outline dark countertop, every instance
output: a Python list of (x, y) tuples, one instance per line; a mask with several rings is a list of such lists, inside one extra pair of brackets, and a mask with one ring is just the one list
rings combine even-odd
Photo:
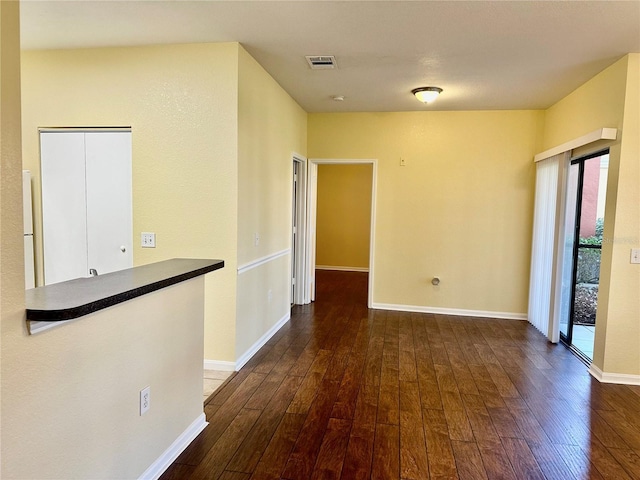
[(224, 267), (224, 261), (220, 260), (177, 258), (92, 277), (82, 278), (26, 290), (26, 302), (27, 320), (53, 322), (74, 319), (175, 284), (213, 271)]

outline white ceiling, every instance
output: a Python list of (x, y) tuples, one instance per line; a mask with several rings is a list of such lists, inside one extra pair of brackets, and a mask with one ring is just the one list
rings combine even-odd
[[(238, 41), (307, 112), (514, 109), (545, 109), (629, 52), (640, 52), (640, 0), (622, 1), (264, 1), (107, 0), (99, 1), (21, 0), (21, 32), (23, 49), (71, 48), (176, 43)], [(414, 87), (436, 85), (445, 91), (435, 103), (425, 107), (409, 93)], [(304, 55), (335, 55), (339, 68), (335, 70), (309, 70)], [(333, 95), (345, 95), (343, 103), (331, 100)]]

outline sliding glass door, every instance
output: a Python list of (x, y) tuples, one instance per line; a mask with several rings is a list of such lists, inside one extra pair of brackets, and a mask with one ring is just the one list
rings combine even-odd
[(588, 361), (592, 361), (596, 321), (597, 302), (600, 273), (600, 261), (603, 236), (604, 213), (609, 154), (606, 151), (573, 160), (568, 171), (564, 254), (565, 264), (563, 269), (564, 277), (562, 281), (562, 305), (560, 327), (560, 337), (562, 341)]

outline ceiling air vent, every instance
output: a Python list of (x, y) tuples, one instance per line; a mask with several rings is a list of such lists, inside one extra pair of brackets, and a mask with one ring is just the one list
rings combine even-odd
[(305, 56), (306, 59), (311, 69), (333, 69), (337, 67), (335, 56), (329, 55), (322, 56)]

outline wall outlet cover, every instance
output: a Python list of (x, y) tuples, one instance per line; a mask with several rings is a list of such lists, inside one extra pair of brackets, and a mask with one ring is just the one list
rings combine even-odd
[(149, 409), (150, 407), (150, 386), (146, 387), (140, 391), (140, 416), (144, 415)]

